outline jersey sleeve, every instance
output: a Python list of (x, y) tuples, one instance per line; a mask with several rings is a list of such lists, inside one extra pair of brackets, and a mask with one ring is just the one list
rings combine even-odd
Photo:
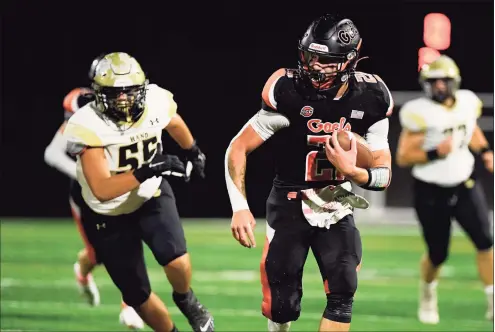
[(173, 117), (177, 114), (177, 110), (178, 106), (173, 97), (173, 94), (169, 91), (164, 89), (165, 106), (163, 115), (166, 127)]
[(289, 119), (283, 115), (279, 113), (271, 111), (267, 111), (262, 109), (256, 115), (251, 118), (249, 122), (257, 134), (265, 141), (275, 134), (277, 131), (290, 125)]
[(470, 91), (469, 91), (471, 95), (472, 101), (473, 99), (474, 110), (474, 114), (476, 118), (479, 118), (482, 114), (483, 103), (482, 101), (474, 92)]
[(94, 131), (79, 123), (72, 120), (75, 118), (71, 118), (68, 122), (64, 130), (63, 134), (67, 141), (67, 152), (71, 155), (76, 156), (81, 154), (85, 151), (87, 147), (99, 147), (103, 146), (102, 142), (100, 138)]
[(158, 119), (160, 124), (162, 124), (164, 128), (169, 124), (171, 120), (177, 113), (177, 104), (175, 101), (171, 92), (152, 83), (148, 88), (146, 99), (148, 109), (152, 112), (151, 116)]
[(418, 132), (426, 130), (427, 126), (427, 122), (417, 104), (413, 101), (408, 103), (404, 104), (399, 113), (399, 117), (400, 121), (402, 127), (409, 130), (413, 132)]
[(276, 110), (278, 101), (277, 98), (279, 94), (279, 89), (281, 85), (281, 78), (285, 77), (286, 70), (282, 68), (274, 72), (268, 79), (263, 88), (262, 93), (262, 109), (269, 111), (272, 110)]
[(375, 77), (377, 81), (378, 87), (382, 93), (379, 99), (381, 103), (386, 116), (390, 116), (392, 114), (394, 106), (394, 103), (392, 95), (388, 87), (385, 82), (381, 79), (381, 77), (375, 74), (373, 76)]
[(371, 151), (375, 151), (380, 150), (389, 149), (388, 137), (389, 127), (389, 120), (387, 117), (376, 122), (369, 127), (366, 134), (365, 138), (368, 145)]
[(477, 104), (476, 108), (475, 113), (476, 118), (479, 118), (482, 114), (483, 103), (476, 95), (477, 100)]

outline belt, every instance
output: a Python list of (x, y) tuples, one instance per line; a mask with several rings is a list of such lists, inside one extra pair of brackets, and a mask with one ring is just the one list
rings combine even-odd
[(302, 193), (299, 191), (292, 191), (287, 193), (287, 199), (290, 200), (301, 200), (302, 198)]
[[(306, 195), (300, 191), (291, 191), (287, 193), (287, 199), (290, 200), (298, 200), (307, 199)], [(330, 186), (333, 188), (335, 188), (335, 186)]]

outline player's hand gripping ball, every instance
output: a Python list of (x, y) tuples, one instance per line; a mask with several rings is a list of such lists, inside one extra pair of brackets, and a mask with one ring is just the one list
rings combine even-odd
[[(341, 131), (334, 133), (334, 137), (327, 140), (326, 148), (325, 149), (327, 157), (332, 164), (344, 174), (348, 173), (353, 165), (362, 168), (368, 168), (372, 167), (373, 161), (373, 154), (363, 137), (355, 133), (347, 131)], [(351, 151), (353, 146), (353, 139), (355, 142), (355, 151)]]

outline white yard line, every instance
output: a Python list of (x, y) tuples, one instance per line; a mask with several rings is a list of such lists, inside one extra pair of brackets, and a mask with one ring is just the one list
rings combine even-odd
[[(79, 310), (101, 310), (114, 313), (119, 305), (101, 304), (96, 308), (93, 308), (84, 303), (80, 303), (40, 301), (0, 301), (3, 308), (26, 310), (35, 310), (41, 308), (49, 308), (49, 310), (58, 310), (71, 308)], [(255, 310), (220, 308), (209, 308), (215, 317), (250, 317), (262, 319), (261, 311)], [(403, 323), (408, 321), (415, 322), (416, 318), (414, 314), (410, 317), (378, 315), (364, 315), (358, 314), (354, 315), (355, 319), (359, 319), (360, 321), (389, 322)], [(458, 324), (473, 327), (478, 326), (482, 327), (485, 325), (483, 321), (461, 319)], [(321, 319), (321, 313), (309, 312), (302, 312), (301, 319), (308, 319), (317, 320)], [(180, 311), (173, 305), (168, 308), (172, 315), (181, 315)]]

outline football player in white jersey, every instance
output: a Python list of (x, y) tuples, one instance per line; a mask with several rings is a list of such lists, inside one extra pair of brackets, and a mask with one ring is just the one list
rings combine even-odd
[[(83, 227), (81, 223), (80, 207), (86, 204), (83, 199), (81, 193), (81, 188), (76, 179), (76, 162), (66, 154), (67, 138), (62, 133), (70, 117), (82, 107), (95, 99), (94, 94), (92, 90), (88, 88), (75, 88), (68, 93), (63, 100), (64, 116), (64, 121), (45, 150), (44, 157), (45, 162), (50, 166), (55, 168), (66, 175), (70, 177), (70, 194), (69, 201), (72, 214), (84, 243), (85, 247), (78, 252), (77, 260), (73, 267), (77, 285), (81, 293), (89, 304), (97, 307), (100, 303), (100, 296), (99, 291), (91, 272), (100, 263), (91, 245), (88, 241)], [(119, 318), (120, 322), (130, 328), (135, 329), (142, 329), (145, 324), (132, 307), (128, 306), (122, 301), (122, 309)], [(95, 66), (100, 59), (96, 58), (89, 72), (90, 79), (94, 74), (94, 70)]]
[(482, 108), (481, 100), (471, 91), (459, 89), (461, 78), (458, 67), (451, 58), (442, 55), (429, 65), (423, 66), (420, 72), (420, 82), (427, 96), (406, 102), (399, 113), (402, 129), (396, 157), (397, 163), (400, 167), (412, 167), (412, 174), (415, 180), (414, 187), (414, 205), (428, 251), (421, 259), (420, 268), (421, 279), (418, 317), (421, 322), (428, 324), (437, 324), (439, 319), (436, 289), (440, 268), (447, 258), (451, 229), (451, 219), (455, 218), (470, 238), (477, 250), (477, 262), (480, 278), (484, 286), (488, 304), (486, 319), (493, 319), (493, 240), (488, 208), (481, 187), (473, 174), (475, 158), (472, 153), (480, 155), (487, 170), (493, 173), (493, 154), (483, 133), (477, 124)]
[(183, 230), (176, 207), (173, 191), (164, 176), (189, 176), (190, 171), (177, 156), (161, 154), (161, 137), (163, 129), (184, 149), (187, 165), (192, 165), (194, 174), (204, 177), (205, 156), (198, 147), (186, 124), (176, 112), (177, 106), (170, 92), (148, 82), (140, 65), (134, 58), (123, 52), (106, 54), (96, 65), (92, 87), (95, 92), (96, 101), (88, 104), (71, 117), (64, 131), (68, 141), (67, 150), (77, 157), (77, 179), (82, 189), (82, 196), (86, 204), (81, 208), (82, 224), (97, 256), (105, 266), (114, 283), (120, 289), (124, 301), (135, 309), (146, 323), (156, 331), (173, 331), (177, 330), (163, 302), (152, 292), (144, 260), (142, 240), (149, 246), (157, 262), (161, 265), (173, 289), (173, 300), (188, 320), (194, 331), (214, 331), (213, 317), (198, 301), (191, 289), (191, 266)]

